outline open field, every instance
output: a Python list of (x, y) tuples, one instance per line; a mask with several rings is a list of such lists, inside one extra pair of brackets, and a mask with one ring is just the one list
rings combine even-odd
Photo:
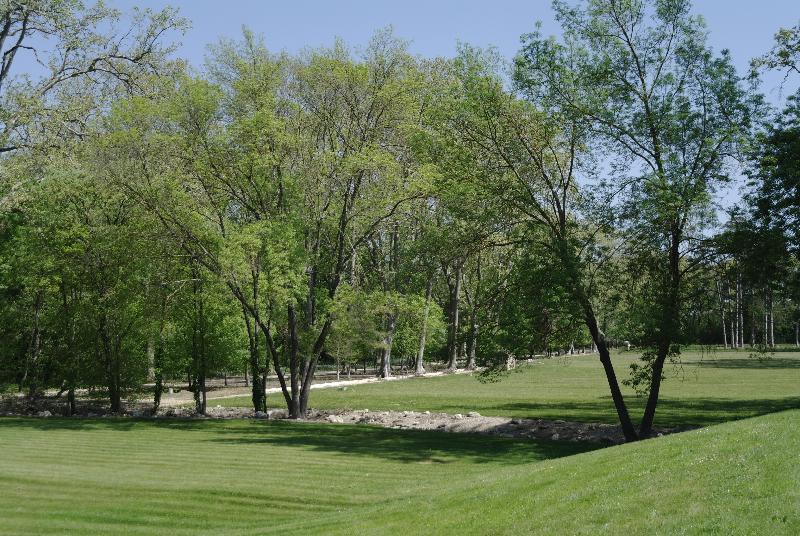
[(588, 452), (581, 444), (381, 429), (372, 427), (260, 421), (140, 421), (124, 419), (88, 420), (4, 418), (0, 420), (0, 533), (9, 534), (71, 533), (180, 534), (254, 534), (283, 532), (333, 534), (361, 533), (394, 534), (650, 533), (795, 534), (800, 530), (800, 469), (797, 448), (800, 441), (800, 411), (789, 411), (648, 441)]
[[(574, 356), (538, 361), (534, 365), (520, 367), (499, 382), (486, 384), (468, 375), (415, 379), (315, 391), (311, 395), (310, 406), (319, 409), (349, 409), (433, 411), (455, 413), (474, 411), (489, 415), (615, 423), (616, 416), (602, 369), (596, 356)], [(667, 366), (656, 419), (659, 426), (693, 426), (713, 424), (793, 408), (800, 408), (800, 352), (780, 352), (770, 359), (762, 361), (748, 357), (748, 350), (705, 353), (697, 351), (686, 352), (679, 367)], [(622, 379), (628, 376), (628, 366), (637, 356), (632, 351), (615, 355), (617, 375)], [(639, 416), (646, 400), (636, 397), (632, 390), (624, 388), (626, 399), (634, 416)], [(250, 406), (249, 395), (210, 402), (226, 406)], [(273, 407), (282, 407), (282, 397), (272, 394), (267, 402)]]

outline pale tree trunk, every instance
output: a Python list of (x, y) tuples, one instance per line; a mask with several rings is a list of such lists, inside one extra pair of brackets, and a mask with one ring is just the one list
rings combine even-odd
[(796, 321), (795, 324), (795, 346), (799, 348), (800, 348), (800, 321)]
[(454, 280), (450, 285), (450, 323), (448, 337), (448, 358), (447, 369), (454, 372), (457, 368), (457, 362), (459, 350), (458, 336), (459, 326), (459, 300), (461, 291), (462, 275), (462, 264), (458, 262), (454, 276)]
[(724, 348), (727, 349), (728, 347), (728, 342), (726, 325), (725, 312), (725, 306), (721, 288), (722, 288), (721, 283), (717, 280), (717, 286), (718, 294), (720, 302), (720, 309), (722, 326), (723, 342)]
[(774, 328), (774, 320), (773, 313), (774, 309), (773, 304), (773, 296), (770, 288), (769, 295), (769, 331), (770, 347), (775, 349)]
[(744, 311), (742, 300), (743, 302), (743, 290), (740, 281), (738, 284), (738, 298), (737, 302), (738, 312), (738, 324), (739, 330), (738, 339), (740, 348), (744, 348), (744, 332), (743, 309)]
[(148, 336), (147, 343), (146, 351), (148, 363), (148, 368), (147, 379), (149, 383), (155, 380), (155, 342), (154, 337), (152, 334)]
[(769, 316), (767, 298), (766, 290), (765, 289), (764, 298), (764, 328), (763, 341), (764, 347), (769, 347)]
[(479, 326), (477, 320), (477, 316), (473, 310), (471, 315), (469, 344), (467, 354), (467, 363), (466, 368), (473, 371), (476, 367), (476, 356), (477, 340), (479, 332)]
[(429, 275), (426, 286), (426, 292), (425, 305), (422, 320), (422, 324), (420, 333), (419, 344), (416, 360), (415, 374), (420, 375), (425, 373), (424, 362), (424, 356), (426, 344), (427, 330), (427, 323), (430, 310), (430, 305), (432, 296), (433, 276)]
[(395, 332), (397, 315), (395, 314), (388, 314), (386, 320), (386, 332), (383, 341), (383, 347), (381, 351), (380, 377), (385, 378), (391, 377), (391, 357), (393, 340)]

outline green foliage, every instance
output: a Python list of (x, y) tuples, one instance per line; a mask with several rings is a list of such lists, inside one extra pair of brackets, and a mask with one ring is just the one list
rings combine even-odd
[[(647, 348), (642, 353), (638, 362), (634, 362), (629, 365), (630, 371), (630, 376), (621, 382), (635, 391), (637, 396), (645, 396), (649, 395), (652, 382), (654, 363), (658, 357), (658, 351), (654, 348)], [(667, 362), (674, 365), (679, 365), (681, 352), (679, 346), (673, 345), (667, 354)], [(660, 374), (662, 380), (667, 378), (663, 369)]]

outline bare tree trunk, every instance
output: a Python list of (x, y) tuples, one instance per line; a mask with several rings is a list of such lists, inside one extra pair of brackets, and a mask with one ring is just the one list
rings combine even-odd
[(770, 347), (775, 349), (774, 328), (774, 319), (773, 314), (774, 310), (773, 303), (773, 294), (771, 288), (769, 291), (769, 331)]
[[(259, 366), (259, 348), (258, 333), (246, 309), (243, 308), (243, 315), (246, 326), (248, 337), (249, 359), (249, 366), (252, 373), (253, 382), (252, 380), (251, 400), (255, 411), (266, 412), (266, 403), (264, 395), (264, 390), (261, 385), (258, 372)], [(247, 366), (245, 369), (245, 384), (249, 387), (248, 372)]]
[(290, 373), (290, 384), (291, 388), (289, 408), (289, 417), (293, 419), (301, 418), (299, 394), (300, 393), (299, 362), (299, 344), (297, 332), (297, 321), (294, 306), (290, 303), (287, 308), (288, 312), (289, 326), (289, 351)]
[(611, 394), (626, 441), (634, 441), (638, 439), (638, 435), (633, 425), (621, 392), (611, 359), (609, 350), (607, 346), (603, 335), (600, 331), (592, 308), (588, 301), (582, 303), (584, 311), (586, 323), (598, 351), (601, 363), (604, 369)]
[(744, 349), (744, 323), (743, 290), (740, 279), (738, 284), (739, 290), (739, 298), (738, 302), (739, 312), (739, 334), (738, 338), (739, 342), (739, 347)]
[(397, 314), (392, 313), (387, 315), (386, 320), (386, 333), (383, 340), (383, 347), (381, 351), (381, 362), (379, 374), (381, 378), (387, 378), (391, 377), (391, 357), (394, 334), (395, 334)]
[(459, 324), (459, 299), (461, 290), (462, 276), (462, 265), (460, 261), (457, 264), (453, 282), (450, 286), (450, 322), (448, 338), (448, 357), (447, 370), (454, 371), (457, 369), (457, 363), (459, 348), (458, 338)]
[(765, 288), (764, 293), (764, 305), (763, 310), (764, 320), (763, 343), (765, 348), (769, 346), (769, 320), (768, 303), (767, 292)]
[(729, 348), (728, 347), (728, 342), (726, 325), (725, 312), (725, 306), (721, 288), (721, 283), (717, 280), (717, 286), (718, 294), (720, 302), (720, 309), (722, 325), (723, 339), (723, 344), (725, 349)]
[(36, 368), (41, 350), (41, 340), (40, 317), (41, 310), (43, 306), (44, 295), (42, 291), (38, 291), (34, 303), (34, 323), (28, 348), (24, 371), (19, 383), (19, 389), (21, 392), (29, 378), (29, 397), (32, 398), (36, 395), (37, 386), (36, 377)]
[(658, 342), (656, 357), (652, 364), (650, 388), (647, 401), (639, 429), (639, 437), (647, 438), (651, 434), (660, 393), (660, 387), (664, 363), (671, 351), (673, 342), (677, 339), (680, 329), (680, 288), (681, 280), (680, 257), (680, 245), (682, 232), (679, 227), (673, 227), (670, 238), (669, 263), (669, 279), (667, 292), (662, 305), (660, 324), (661, 331)]
[(466, 368), (473, 371), (476, 367), (476, 356), (477, 340), (479, 332), (479, 327), (477, 319), (477, 315), (473, 308), (470, 320), (470, 332), (469, 343), (467, 353), (467, 363)]
[(795, 324), (795, 346), (799, 348), (800, 348), (800, 321), (796, 321)]
[(418, 351), (417, 353), (416, 360), (415, 374), (420, 375), (425, 373), (424, 362), (424, 357), (427, 333), (427, 323), (430, 309), (430, 305), (432, 296), (433, 278), (432, 273), (428, 278), (426, 286), (426, 298), (421, 327)]

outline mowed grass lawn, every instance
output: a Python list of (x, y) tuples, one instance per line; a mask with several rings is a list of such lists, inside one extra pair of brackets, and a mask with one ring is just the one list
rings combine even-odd
[[(616, 423), (616, 415), (602, 368), (596, 356), (572, 356), (542, 360), (519, 368), (497, 383), (481, 383), (472, 375), (453, 375), (444, 377), (418, 378), (341, 388), (316, 390), (311, 393), (310, 406), (319, 409), (424, 410), (453, 413), (478, 412), (491, 415)], [(692, 426), (712, 424), (800, 407), (800, 352), (777, 352), (772, 358), (761, 361), (749, 357), (749, 351), (684, 352), (680, 366), (667, 365), (656, 418), (656, 426)], [(619, 380), (628, 377), (630, 364), (638, 357), (634, 352), (621, 352), (613, 357)], [(639, 419), (645, 402), (630, 389), (622, 386), (633, 417)], [(250, 406), (249, 396), (212, 401), (210, 405)], [(268, 401), (272, 406), (282, 407), (281, 395), (270, 395)]]
[(585, 452), (586, 446), (544, 441), (537, 442), (469, 435), (392, 430), (364, 426), (254, 421), (163, 421), (0, 418), (0, 534), (28, 534), (306, 534), (786, 534), (800, 534), (800, 411), (794, 410), (632, 444)]

